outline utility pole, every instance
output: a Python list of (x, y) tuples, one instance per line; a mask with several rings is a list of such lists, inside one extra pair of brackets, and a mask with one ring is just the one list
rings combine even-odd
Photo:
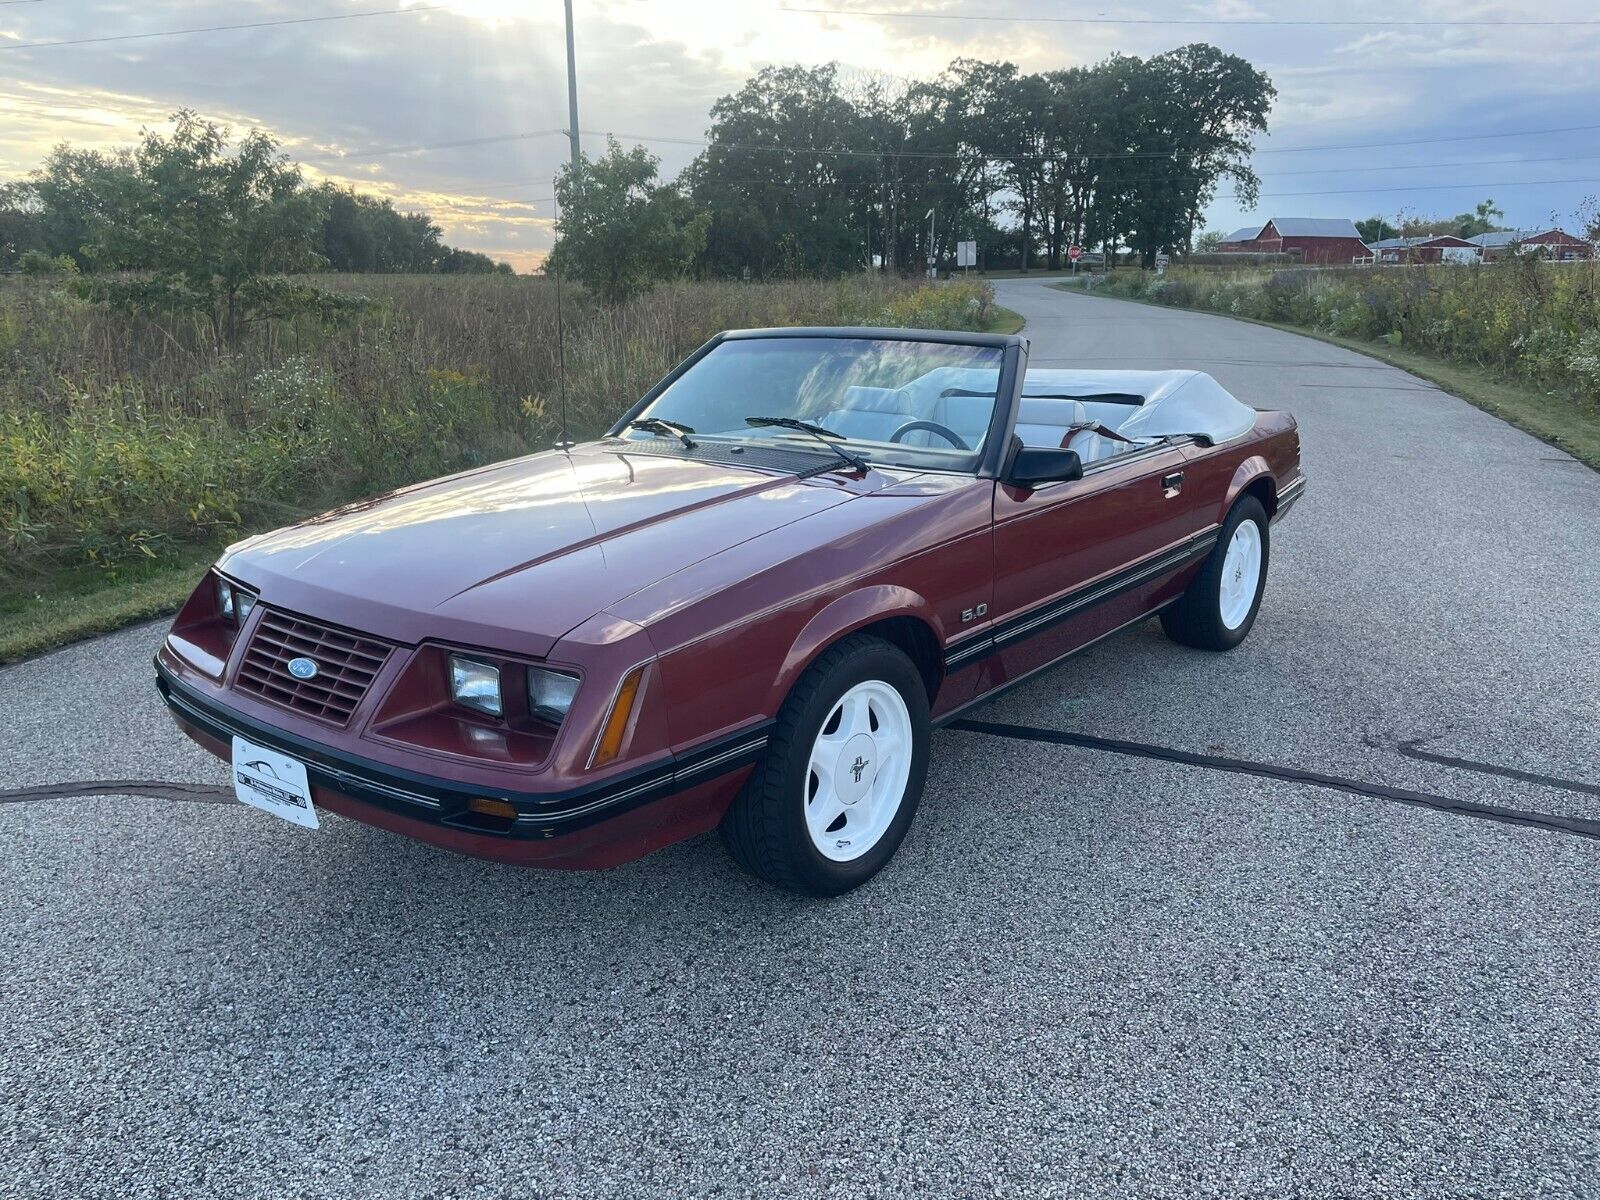
[(896, 248), (899, 231), (897, 219), (898, 172), (895, 183), (891, 184), (889, 194), (889, 220), (886, 235), (886, 273), (893, 274), (897, 267), (897, 259)]
[(581, 154), (580, 147), (573, 14), (572, 0), (565, 0), (566, 44), (568, 78), (569, 124), (568, 134), (570, 141), (572, 165), (575, 171), (579, 168)]

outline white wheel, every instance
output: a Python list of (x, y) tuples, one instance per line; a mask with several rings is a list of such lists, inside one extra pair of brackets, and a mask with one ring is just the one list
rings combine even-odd
[(1228, 630), (1238, 630), (1252, 610), (1260, 582), (1263, 558), (1260, 526), (1254, 520), (1246, 519), (1237, 525), (1228, 544), (1222, 566), (1219, 593), (1220, 620)]
[(913, 743), (911, 715), (899, 690), (884, 681), (870, 679), (854, 685), (840, 697), (828, 715), (812, 745), (805, 780), (805, 825), (815, 849), (833, 862), (849, 862), (869, 852), (890, 828), (901, 806), (912, 767)]
[(1217, 541), (1177, 602), (1161, 609), (1161, 623), (1168, 636), (1181, 644), (1215, 652), (1231, 650), (1245, 640), (1255, 621), (1270, 564), (1269, 517), (1259, 498), (1247, 493), (1234, 504), (1223, 523)]
[(924, 786), (931, 731), (926, 679), (904, 650), (866, 632), (843, 638), (818, 656), (791, 688), (775, 718), (767, 751), (723, 818), (721, 832), (731, 854), (744, 869), (783, 888), (808, 896), (837, 896), (865, 883), (881, 870), (898, 849), (917, 810)]

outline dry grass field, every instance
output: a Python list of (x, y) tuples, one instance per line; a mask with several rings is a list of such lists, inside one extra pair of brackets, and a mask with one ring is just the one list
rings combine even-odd
[[(559, 435), (557, 297), (552, 281), (529, 277), (339, 275), (316, 279), (321, 286), (363, 294), (371, 302), (332, 327), (307, 318), (261, 323), (234, 344), (219, 346), (205, 320), (133, 316), (78, 300), (56, 280), (0, 279), (0, 659), (162, 609), (198, 559), (245, 531), (282, 524), (345, 500), (549, 446)], [(679, 282), (617, 307), (600, 306), (571, 286), (561, 295), (569, 428), (576, 439), (595, 435), (684, 354), (724, 328), (838, 323), (982, 329), (1001, 321), (987, 283), (938, 285), (848, 279), (757, 284)]]

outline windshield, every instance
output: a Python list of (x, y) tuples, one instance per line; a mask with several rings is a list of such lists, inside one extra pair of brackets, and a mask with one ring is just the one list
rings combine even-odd
[(696, 439), (738, 439), (830, 453), (814, 434), (799, 429), (749, 425), (747, 418), (774, 418), (805, 421), (837, 436), (836, 443), (857, 457), (882, 464), (966, 470), (976, 468), (996, 404), (1003, 353), (1000, 348), (905, 340), (846, 337), (777, 337), (726, 340), (677, 379), (640, 415), (690, 428)]

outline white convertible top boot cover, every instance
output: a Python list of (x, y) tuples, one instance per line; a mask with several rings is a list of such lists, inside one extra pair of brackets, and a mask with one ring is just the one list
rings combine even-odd
[[(1246, 433), (1253, 425), (1256, 411), (1236, 399), (1208, 374), (1190, 370), (1149, 371), (1030, 368), (1024, 378), (1023, 397), (1066, 397), (1083, 402), (1091, 417), (1131, 439), (1156, 438), (1168, 435), (1197, 434), (1219, 443)], [(1096, 401), (1097, 396), (1113, 397), (1117, 400)]]

